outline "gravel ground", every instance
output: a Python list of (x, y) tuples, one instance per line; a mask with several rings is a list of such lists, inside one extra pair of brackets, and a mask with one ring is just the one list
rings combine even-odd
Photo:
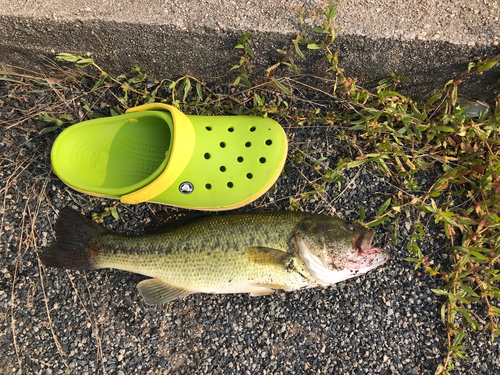
[[(52, 228), (59, 210), (67, 204), (89, 216), (93, 212), (102, 212), (112, 201), (80, 194), (68, 188), (50, 172), (50, 146), (59, 132), (39, 134), (45, 124), (35, 120), (23, 120), (45, 106), (55, 106), (59, 97), (50, 90), (35, 92), (29, 87), (20, 88), (0, 81), (0, 136), (2, 207), (0, 269), (0, 367), (4, 374), (196, 374), (431, 374), (444, 359), (446, 334), (440, 319), (441, 298), (429, 289), (443, 287), (442, 281), (430, 278), (402, 259), (409, 255), (405, 248), (415, 217), (402, 218), (397, 234), (397, 246), (390, 245), (391, 224), (377, 227), (376, 244), (388, 247), (393, 259), (367, 275), (325, 288), (254, 298), (244, 295), (192, 295), (182, 300), (155, 307), (145, 305), (135, 286), (144, 277), (126, 272), (107, 270), (83, 272), (40, 268), (38, 253), (54, 239)], [(340, 192), (335, 184), (328, 184), (323, 197), (312, 197), (301, 204), (302, 209), (354, 219), (359, 218), (359, 206), (364, 205), (368, 219), (373, 218), (380, 205), (397, 190), (398, 181), (385, 178), (369, 167), (347, 171)], [(339, 157), (355, 157), (355, 150), (338, 140), (339, 127), (308, 123), (296, 128), (279, 118), (290, 140), (290, 155), (304, 149), (311, 160), (326, 157), (325, 165), (334, 166)], [(273, 190), (241, 212), (256, 209), (290, 209), (289, 198), (310, 190), (320, 176), (309, 167), (291, 158)], [(490, 341), (488, 334), (481, 333), (467, 338), (469, 361), (457, 363), (456, 374), (500, 374), (500, 345)], [(118, 205), (119, 221), (107, 216), (103, 222), (106, 227), (127, 234), (141, 233), (156, 212), (178, 210), (153, 204), (141, 204), (136, 206)], [(84, 85), (73, 83), (70, 89), (58, 94), (77, 98), (71, 101), (72, 110), (83, 113), (84, 103), (105, 114), (117, 103), (114, 95), (88, 96)], [(436, 263), (449, 264), (443, 250), (449, 245), (443, 233), (426, 217), (431, 234), (426, 235), (421, 247)], [(300, 111), (325, 105), (314, 93), (303, 92), (307, 99), (290, 99)], [(438, 171), (431, 170), (416, 176), (422, 185), (431, 184)]]

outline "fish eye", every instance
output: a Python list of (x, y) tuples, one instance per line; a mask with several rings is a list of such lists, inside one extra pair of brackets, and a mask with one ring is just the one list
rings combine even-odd
[(350, 230), (348, 231), (353, 231), (355, 229), (353, 224), (349, 222), (345, 224), (346, 229)]

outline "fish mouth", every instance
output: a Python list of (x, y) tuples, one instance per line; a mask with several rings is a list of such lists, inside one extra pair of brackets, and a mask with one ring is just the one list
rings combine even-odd
[(385, 251), (379, 248), (371, 246), (375, 232), (373, 229), (369, 229), (353, 240), (353, 248), (355, 249), (355, 253), (347, 259), (346, 266), (347, 269), (356, 271), (360, 273), (365, 273), (385, 263), (390, 259), (390, 255)]
[(372, 247), (372, 243), (375, 233), (374, 229), (369, 229), (363, 233), (353, 240), (353, 246), (357, 251), (357, 255), (367, 255), (380, 253), (382, 251), (378, 248)]

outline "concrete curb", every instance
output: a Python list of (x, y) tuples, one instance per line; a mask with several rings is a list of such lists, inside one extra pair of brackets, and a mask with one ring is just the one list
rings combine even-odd
[[(275, 49), (290, 46), (297, 27), (293, 10), (301, 6), (297, 1), (280, 2), (249, 1), (245, 3), (210, 0), (194, 3), (156, 1), (152, 3), (143, 0), (127, 3), (119, 3), (109, 0), (87, 2), (87, 7), (74, 2), (53, 1), (50, 7), (38, 4), (38, 8), (17, 7), (9, 0), (0, 0), (0, 62), (41, 71), (48, 71), (47, 58), (52, 60), (57, 52), (70, 52), (93, 57), (103, 69), (112, 73), (128, 73), (133, 65), (138, 65), (154, 78), (175, 78), (187, 74), (212, 82), (228, 82), (235, 74), (228, 71), (238, 60), (240, 51), (234, 49), (240, 33), (253, 31), (251, 42), (255, 52), (253, 82), (261, 82), (265, 77), (265, 69), (275, 63), (280, 56)], [(467, 70), (467, 63), (499, 52), (500, 22), (494, 20), (500, 16), (500, 8), (495, 1), (489, 7), (477, 0), (471, 2), (470, 17), (451, 16), (448, 29), (443, 24), (444, 13), (452, 15), (464, 7), (456, 1), (442, 1), (430, 6), (433, 10), (418, 11), (414, 1), (406, 1), (406, 9), (396, 0), (392, 0), (383, 6), (357, 0), (341, 1), (337, 23), (346, 30), (338, 35), (336, 46), (340, 53), (340, 61), (348, 76), (357, 77), (362, 85), (369, 89), (376, 87), (378, 81), (391, 73), (407, 76), (411, 82), (400, 87), (403, 93), (422, 99), (442, 87), (448, 80)], [(500, 74), (500, 67), (497, 66), (481, 76), (477, 75), (460, 87), (462, 96), (485, 100), (492, 99)], [(327, 78), (328, 63), (319, 52), (308, 51), (308, 60), (300, 63), (303, 74)], [(306, 9), (319, 6), (314, 0), (304, 5)], [(442, 3), (448, 3), (449, 8), (443, 8)], [(409, 13), (413, 8), (417, 9), (416, 14)]]

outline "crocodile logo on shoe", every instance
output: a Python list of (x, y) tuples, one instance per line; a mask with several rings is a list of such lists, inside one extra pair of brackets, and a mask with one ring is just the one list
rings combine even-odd
[(194, 188), (193, 184), (189, 182), (184, 182), (179, 185), (179, 191), (183, 194), (189, 194), (193, 192)]

